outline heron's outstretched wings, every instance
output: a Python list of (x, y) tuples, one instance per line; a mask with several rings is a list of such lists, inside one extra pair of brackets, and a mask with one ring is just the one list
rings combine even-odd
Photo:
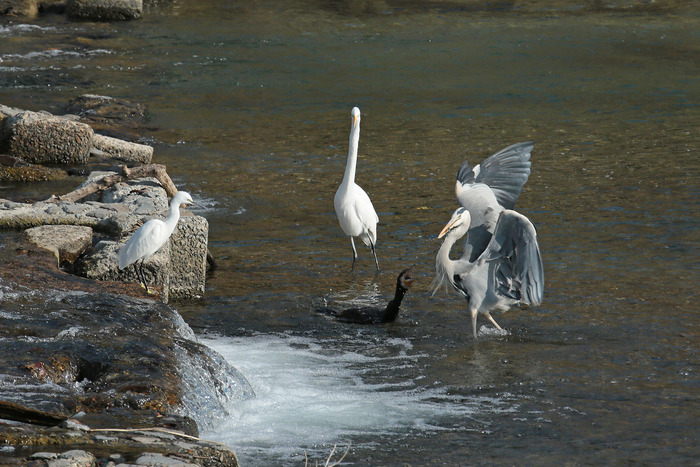
[(524, 216), (513, 210), (504, 210), (500, 216), (490, 243), (478, 261), (498, 262), (494, 268), (496, 291), (500, 294), (516, 300), (536, 306), (542, 302), (544, 286), (544, 276), (541, 256), (536, 231), (532, 223)]
[[(467, 184), (484, 183), (492, 189), (499, 203), (506, 209), (513, 209), (520, 193), (530, 174), (530, 154), (534, 146), (533, 142), (522, 142), (510, 146), (492, 155), (476, 166), (471, 166), (466, 160), (457, 172), (457, 181), (463, 185)], [(464, 205), (458, 197), (458, 201)]]

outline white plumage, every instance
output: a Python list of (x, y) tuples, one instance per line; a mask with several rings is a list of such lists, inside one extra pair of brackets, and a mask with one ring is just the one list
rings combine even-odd
[(356, 107), (351, 111), (352, 122), (349, 146), (349, 151), (344, 178), (334, 197), (334, 207), (341, 227), (344, 233), (350, 237), (353, 253), (352, 269), (354, 269), (357, 253), (354, 242), (355, 237), (361, 239), (371, 250), (374, 256), (376, 268), (379, 269), (375, 248), (377, 237), (377, 225), (379, 219), (368, 195), (355, 181), (360, 129), (360, 110)]
[[(194, 203), (189, 193), (180, 190), (173, 198), (170, 204), (170, 211), (165, 221), (158, 219), (152, 219), (145, 223), (136, 231), (119, 251), (118, 255), (119, 265), (119, 269), (123, 269), (133, 264), (140, 282), (146, 289), (146, 291), (150, 293), (143, 271), (143, 262), (145, 261), (162, 247), (172, 234), (180, 218), (180, 206)], [(137, 266), (137, 260), (141, 260), (141, 268)]]

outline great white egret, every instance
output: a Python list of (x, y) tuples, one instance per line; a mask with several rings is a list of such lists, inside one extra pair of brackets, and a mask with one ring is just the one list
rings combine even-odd
[(351, 110), (352, 121), (349, 145), (349, 151), (343, 180), (334, 196), (334, 207), (341, 227), (344, 233), (350, 237), (353, 253), (352, 271), (357, 257), (354, 239), (356, 237), (360, 238), (371, 250), (374, 256), (376, 268), (379, 269), (375, 248), (377, 236), (377, 231), (376, 227), (379, 219), (368, 195), (360, 186), (355, 183), (358, 148), (360, 132), (360, 110), (356, 106)]
[(452, 287), (463, 295), (468, 302), (473, 334), (476, 339), (477, 313), (483, 313), (498, 330), (502, 330), (489, 313), (495, 310), (506, 311), (510, 306), (520, 303), (538, 306), (543, 299), (544, 279), (542, 262), (535, 229), (531, 222), (524, 216), (515, 211), (506, 209), (502, 210), (497, 220), (494, 232), (485, 249), (477, 259), (472, 261), (466, 252), (457, 260), (451, 260), (449, 256), (451, 249), (455, 242), (466, 234), (470, 226), (471, 216), (467, 209), (461, 207), (456, 210), (448, 223), (437, 236), (444, 239), (436, 256), (436, 276), (432, 285), (434, 294), (442, 285)]
[(410, 272), (410, 268), (401, 271), (397, 278), (394, 298), (389, 302), (385, 308), (371, 307), (358, 307), (341, 310), (337, 310), (330, 308), (320, 308), (315, 311), (326, 314), (334, 317), (343, 322), (362, 324), (375, 324), (393, 322), (397, 317), (399, 313), (401, 303), (408, 289), (412, 286), (414, 282)]
[[(151, 219), (139, 228), (119, 251), (118, 256), (120, 271), (133, 263), (139, 281), (149, 294), (150, 292), (143, 270), (143, 263), (164, 245), (173, 232), (180, 218), (180, 206), (194, 203), (191, 194), (179, 190), (172, 199), (170, 205), (170, 211), (165, 221), (158, 219)], [(141, 260), (140, 268), (136, 265)]]
[(505, 209), (514, 209), (516, 201), (530, 174), (530, 153), (534, 145), (530, 142), (522, 142), (510, 146), (492, 155), (476, 166), (471, 166), (466, 160), (458, 170), (455, 191), (459, 205), (465, 208), (470, 212), (471, 220), (468, 235), (465, 245), (465, 253), (470, 261), (475, 261), (483, 253), (493, 234), (501, 212)]

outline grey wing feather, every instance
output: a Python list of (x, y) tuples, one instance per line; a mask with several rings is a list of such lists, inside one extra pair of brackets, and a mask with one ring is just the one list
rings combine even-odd
[(483, 183), (491, 187), (499, 203), (506, 209), (513, 209), (520, 193), (530, 174), (530, 154), (534, 146), (533, 142), (520, 142), (512, 145), (494, 154), (486, 159), (479, 165), (477, 170), (466, 161), (461, 166), (457, 174), (457, 180), (463, 184)]
[(542, 302), (544, 287), (544, 275), (541, 255), (534, 226), (526, 217), (512, 210), (504, 210), (500, 216), (493, 237), (481, 259), (488, 261), (498, 261), (495, 271), (497, 291), (504, 296), (536, 306)]

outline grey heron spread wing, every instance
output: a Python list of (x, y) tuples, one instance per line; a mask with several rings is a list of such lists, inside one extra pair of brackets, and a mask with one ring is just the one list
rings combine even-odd
[(494, 270), (495, 274), (494, 283), (497, 293), (521, 302), (536, 306), (542, 302), (544, 287), (544, 274), (541, 256), (535, 228), (528, 218), (513, 210), (504, 210), (500, 216), (494, 233), (481, 261), (487, 263), (494, 263)]
[(449, 258), (450, 251), (455, 242), (467, 234), (471, 220), (469, 211), (460, 206), (454, 213), (450, 221), (439, 234), (438, 238), (445, 238), (436, 256), (436, 276), (433, 282), (433, 294), (442, 286), (453, 288), (462, 294), (467, 301), (474, 337), (476, 336), (477, 313), (485, 315), (497, 329), (502, 330), (489, 313), (497, 310), (504, 311), (518, 303), (537, 305), (542, 302), (544, 287), (544, 277), (541, 256), (534, 226), (526, 217), (512, 210), (503, 210), (499, 216), (494, 233), (486, 248), (474, 262), (465, 255), (455, 261)]
[(512, 145), (490, 156), (481, 163), (474, 166), (465, 161), (458, 170), (455, 188), (455, 192), (459, 205), (467, 209), (471, 216), (471, 223), (469, 231), (469, 236), (465, 245), (465, 252), (471, 261), (475, 261), (485, 249), (493, 234), (500, 214), (504, 209), (513, 209), (520, 193), (530, 174), (530, 154), (534, 146), (530, 141)]

